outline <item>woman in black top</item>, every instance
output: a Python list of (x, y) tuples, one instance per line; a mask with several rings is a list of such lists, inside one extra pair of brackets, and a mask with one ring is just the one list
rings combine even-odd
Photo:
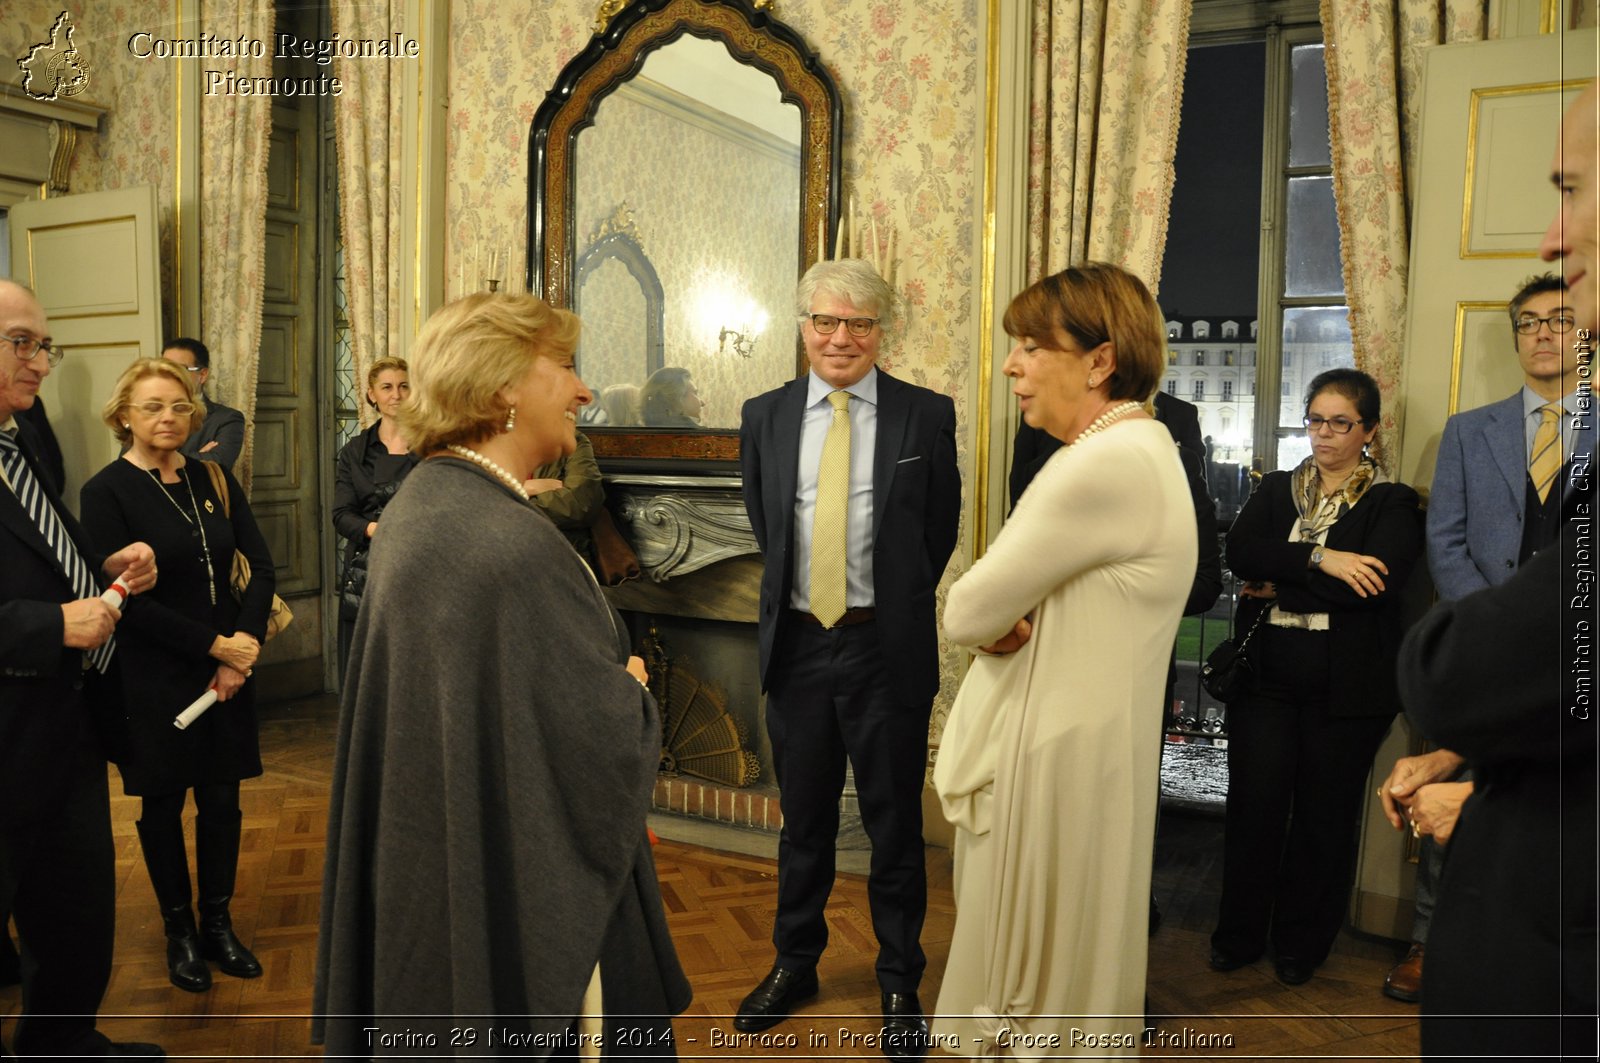
[(1399, 705), (1395, 663), (1403, 633), (1400, 594), (1424, 547), (1417, 492), (1389, 479), (1365, 452), (1379, 427), (1379, 391), (1371, 377), (1352, 369), (1336, 369), (1317, 376), (1309, 387), (1304, 421), (1313, 453), (1293, 471), (1268, 473), (1240, 513), (1227, 538), (1227, 564), (1244, 583), (1235, 629), (1243, 632), (1260, 617), (1250, 649), (1258, 674), (1255, 688), (1229, 705), (1228, 790), (1226, 813), (1223, 885), (1218, 924), (1212, 938), (1211, 967), (1226, 971), (1254, 962), (1272, 943), (1279, 980), (1301, 985), (1324, 960), (1344, 920), (1354, 874), (1365, 779)]
[(366, 574), (367, 550), (383, 510), (418, 459), (409, 448), (393, 415), (410, 393), (407, 361), (391, 356), (374, 362), (367, 372), (367, 401), (379, 412), (379, 420), (350, 440), (341, 450), (337, 462), (333, 516), (336, 531), (347, 540), (340, 596), (339, 665), (342, 682)]
[[(137, 832), (166, 927), (169, 977), (179, 988), (200, 993), (212, 984), (207, 958), (235, 977), (259, 977), (262, 967), (233, 932), (229, 907), (234, 888), (241, 829), (239, 781), (262, 774), (251, 671), (264, 637), (274, 589), (274, 565), (242, 490), (224, 468), (227, 504), (214, 491), (207, 461), (185, 458), (178, 449), (203, 420), (204, 410), (181, 367), (162, 359), (142, 359), (125, 370), (102, 417), (128, 449), (81, 489), (83, 526), (97, 545), (142, 540), (153, 546), (163, 575), (155, 590), (128, 601), (116, 635), (126, 714), (126, 748), (119, 764), (126, 793), (144, 798)], [(196, 932), (181, 817), (188, 788), (195, 790), (200, 926)], [(174, 717), (209, 688), (215, 688), (219, 701), (185, 730), (174, 727)], [(238, 601), (229, 587), (235, 549), (251, 562), (251, 581)]]

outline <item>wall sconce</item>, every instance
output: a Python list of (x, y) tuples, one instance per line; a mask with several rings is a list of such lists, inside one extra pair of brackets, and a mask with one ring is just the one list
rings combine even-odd
[(747, 359), (751, 357), (759, 336), (748, 336), (744, 333), (724, 327), (719, 331), (719, 341), (718, 354), (725, 353), (731, 339), (731, 345), (734, 352), (740, 356)]

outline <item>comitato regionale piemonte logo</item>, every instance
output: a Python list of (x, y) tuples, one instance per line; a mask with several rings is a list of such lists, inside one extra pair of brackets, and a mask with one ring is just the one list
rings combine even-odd
[(68, 12), (63, 10), (51, 27), (49, 39), (31, 47), (26, 55), (16, 60), (23, 74), (22, 89), (29, 97), (40, 100), (54, 100), (75, 95), (83, 91), (89, 83), (89, 66), (73, 42), (75, 28)]

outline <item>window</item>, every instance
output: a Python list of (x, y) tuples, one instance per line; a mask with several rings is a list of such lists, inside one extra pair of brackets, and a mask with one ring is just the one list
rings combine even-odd
[(1178, 385), (1176, 378), (1167, 378), (1165, 382), (1165, 390), (1167, 394), (1176, 396)]
[(1205, 400), (1205, 384), (1204, 380), (1197, 380), (1193, 381), (1192, 401), (1198, 403)]
[[(1234, 382), (1222, 382), (1221, 401), (1242, 401), (1233, 433), (1218, 432), (1213, 460), (1224, 488), (1216, 493), (1222, 522), (1232, 520), (1245, 498), (1232, 488), (1256, 462), (1266, 469), (1290, 467), (1306, 453), (1300, 397), (1305, 382), (1324, 368), (1353, 364), (1332, 187), (1324, 52), (1316, 5), (1298, 0), (1277, 0), (1245, 14), (1238, 5), (1197, 0), (1191, 30), (1168, 243), (1160, 282), (1165, 316), (1197, 323), (1208, 316), (1223, 340), (1250, 337), (1241, 351), (1212, 349), (1213, 363), (1241, 368)], [(1252, 396), (1282, 391), (1280, 403), (1255, 403)], [(1240, 135), (1251, 128), (1260, 130), (1259, 138)]]

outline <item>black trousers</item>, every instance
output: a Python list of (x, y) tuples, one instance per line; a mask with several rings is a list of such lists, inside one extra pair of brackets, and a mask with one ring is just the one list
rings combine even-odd
[(50, 796), (29, 803), (33, 818), (24, 822), (8, 817), (16, 810), (0, 810), (0, 910), (9, 904), (18, 934), (23, 969), (22, 1010), (9, 1046), (16, 1056), (103, 1055), (107, 1041), (95, 1029), (97, 1011), (109, 981), (113, 948), (115, 908), (114, 850), (111, 834), (106, 761), (96, 746), (86, 743), (75, 748), (73, 762), (62, 764)]
[[(1316, 965), (1324, 961), (1345, 919), (1355, 868), (1366, 779), (1392, 717), (1333, 717), (1326, 699), (1330, 664), (1325, 633), (1261, 625), (1259, 679), (1255, 691), (1229, 706), (1228, 791), (1225, 824), (1223, 890), (1213, 946), (1240, 957), (1260, 955), (1270, 941), (1278, 957)], [(1341, 667), (1361, 667), (1360, 662), (1342, 662)]]
[(792, 618), (781, 638), (767, 696), (766, 719), (780, 790), (784, 824), (780, 835), (778, 907), (773, 936), (779, 966), (803, 969), (816, 965), (829, 939), (824, 910), (835, 876), (835, 848), (847, 756), (854, 771), (863, 824), (872, 844), (868, 893), (874, 930), (878, 940), (877, 979), (885, 992), (915, 992), (927, 962), (920, 944), (927, 892), (921, 805), (931, 704), (904, 705), (887, 677), (876, 621), (826, 630)]

